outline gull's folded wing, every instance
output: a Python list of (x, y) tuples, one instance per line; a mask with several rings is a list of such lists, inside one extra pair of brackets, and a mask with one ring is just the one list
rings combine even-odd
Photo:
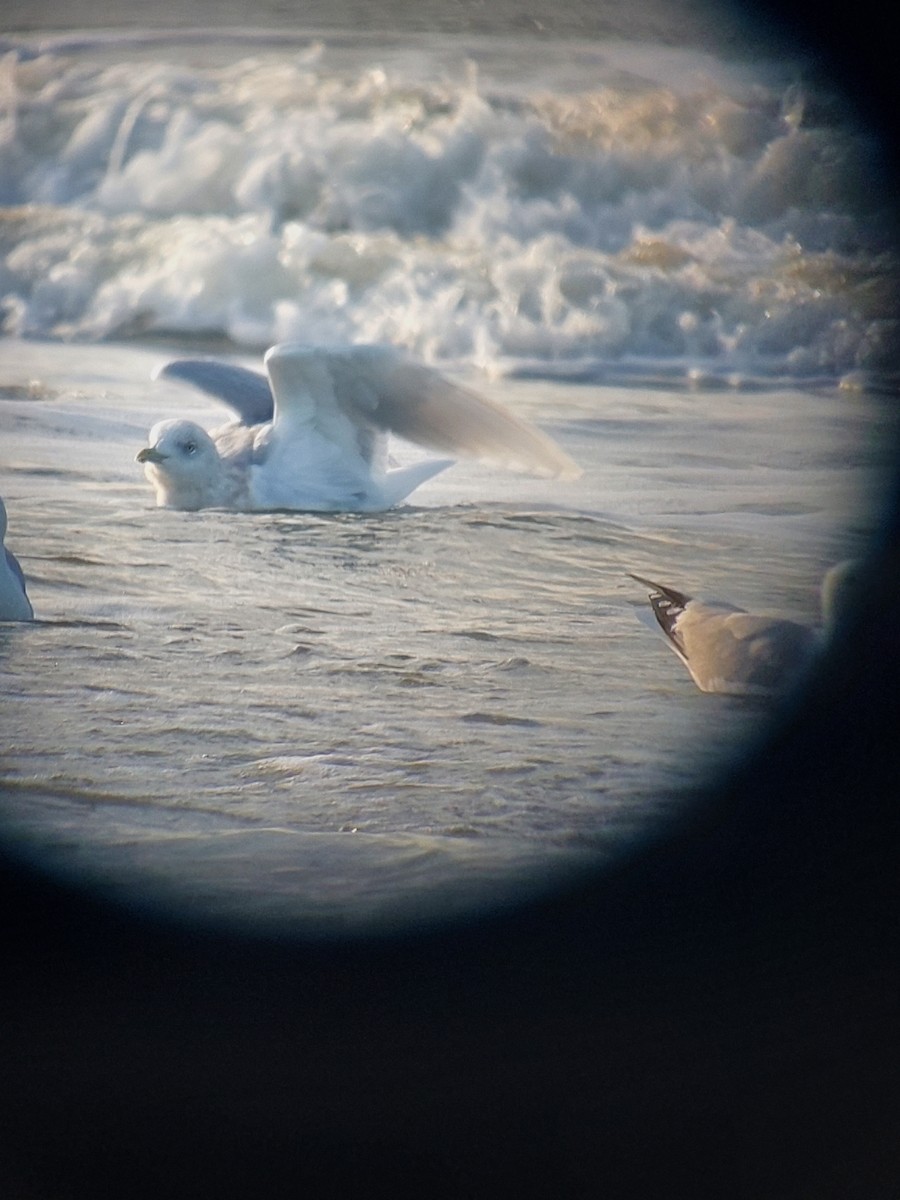
[(23, 593), (26, 592), (26, 581), (24, 573), (19, 562), (13, 553), (8, 548), (3, 547), (5, 557), (8, 567), (21, 586)]
[(630, 577), (652, 589), (649, 599), (658, 628), (686, 666), (698, 687), (704, 691), (749, 695), (771, 695), (784, 690), (797, 679), (817, 648), (817, 638), (811, 629), (793, 621), (747, 612), (722, 600), (712, 603), (694, 599), (675, 589), (633, 574)]

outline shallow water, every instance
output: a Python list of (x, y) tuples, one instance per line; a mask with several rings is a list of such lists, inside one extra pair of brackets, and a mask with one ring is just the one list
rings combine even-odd
[(7, 341), (1, 345), (3, 470), (12, 546), (26, 570), (37, 622), (2, 630), (4, 826), (24, 855), (139, 904), (182, 905), (195, 917), (279, 920), (316, 931), (377, 926), (388, 918), (416, 922), (514, 898), (568, 870), (620, 853), (688, 805), (693, 789), (767, 718), (760, 706), (698, 693), (675, 657), (635, 617), (644, 597), (628, 570), (814, 623), (822, 565), (865, 544), (870, 491), (880, 480), (882, 415), (871, 401), (844, 393), (684, 393), (522, 382), (480, 385), (552, 432), (586, 469), (582, 479), (567, 485), (461, 463), (422, 487), (408, 506), (375, 516), (159, 511), (133, 457), (155, 418), (182, 409), (212, 425), (221, 411), (182, 385), (148, 382), (166, 348), (36, 345)]

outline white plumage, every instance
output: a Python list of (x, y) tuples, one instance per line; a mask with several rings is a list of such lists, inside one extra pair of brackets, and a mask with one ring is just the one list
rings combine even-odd
[(703, 691), (739, 695), (771, 696), (781, 694), (797, 683), (822, 647), (824, 640), (850, 607), (859, 586), (860, 566), (854, 559), (835, 564), (824, 576), (821, 592), (823, 630), (815, 630), (794, 621), (753, 614), (725, 602), (699, 600), (670, 587), (636, 575), (630, 577), (652, 589), (649, 598), (656, 624), (670, 646), (687, 668), (697, 687)]
[(273, 402), (268, 412), (265, 376), (205, 360), (175, 360), (158, 373), (183, 379), (220, 398), (237, 410), (238, 419), (208, 433), (194, 422), (180, 419), (161, 421), (150, 430), (150, 444), (137, 455), (162, 507), (192, 510), (211, 507), (239, 510), (380, 511), (399, 503), (421, 483), (452, 464), (452, 459), (428, 460), (392, 470), (388, 464), (387, 437), (390, 432), (429, 449), (565, 479), (577, 478), (582, 471), (550, 437), (503, 407), (453, 383), (385, 346), (327, 348), (283, 343), (268, 350), (264, 360)]

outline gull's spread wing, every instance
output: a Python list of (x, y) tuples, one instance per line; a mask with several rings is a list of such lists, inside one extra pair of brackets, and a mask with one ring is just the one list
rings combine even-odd
[(234, 411), (244, 425), (256, 425), (271, 421), (273, 417), (274, 403), (268, 380), (265, 375), (239, 366), (208, 359), (175, 359), (154, 370), (153, 378), (173, 378), (187, 383), (220, 400)]
[(390, 432), (432, 450), (473, 457), (506, 466), (566, 479), (578, 478), (582, 471), (551, 438), (504, 407), (455, 384), (425, 366), (409, 361), (392, 348), (367, 345), (333, 349), (295, 344), (281, 344), (270, 349), (264, 359), (275, 401), (275, 424), (277, 429), (311, 428), (342, 445), (355, 438), (357, 451), (370, 458), (376, 431)]

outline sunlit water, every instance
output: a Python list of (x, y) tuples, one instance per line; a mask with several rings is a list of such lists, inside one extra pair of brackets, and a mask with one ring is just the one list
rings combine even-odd
[[(214, 53), (110, 44), (8, 55), (1, 299), (7, 337), (0, 345), (0, 487), (38, 621), (0, 629), (3, 824), (9, 843), (30, 860), (139, 905), (163, 905), (205, 920), (236, 917), (310, 932), (375, 928), (509, 901), (573, 868), (605, 861), (662, 827), (768, 717), (760, 705), (699, 693), (676, 658), (635, 617), (646, 596), (627, 571), (815, 624), (821, 570), (867, 544), (887, 466), (886, 402), (870, 398), (890, 374), (890, 245), (877, 194), (853, 181), (869, 147), (822, 98), (803, 95), (794, 70), (623, 46), (568, 48), (365, 47), (344, 39), (339, 45), (221, 46)], [(212, 428), (223, 411), (186, 387), (149, 380), (164, 358), (195, 352), (199, 335), (220, 354), (257, 366), (260, 349), (282, 337), (398, 342), (547, 428), (586, 470), (575, 484), (536, 480), (464, 462), (428, 483), (403, 507), (379, 516), (161, 512), (133, 457), (157, 418), (183, 413)]]

